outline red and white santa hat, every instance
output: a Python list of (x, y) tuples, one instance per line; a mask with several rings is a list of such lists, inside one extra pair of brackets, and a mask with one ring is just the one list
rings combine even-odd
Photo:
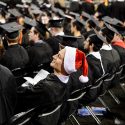
[(89, 82), (88, 81), (88, 64), (84, 53), (81, 51), (75, 48), (66, 46), (65, 49), (66, 49), (64, 61), (64, 68), (67, 73), (70, 74), (77, 71), (77, 70), (81, 68), (84, 70), (82, 70), (82, 74), (79, 78), (79, 80), (83, 83)]

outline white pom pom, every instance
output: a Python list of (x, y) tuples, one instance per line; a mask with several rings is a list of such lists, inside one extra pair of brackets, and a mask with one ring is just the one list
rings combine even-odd
[(88, 77), (86, 76), (81, 75), (79, 78), (80, 82), (85, 83), (89, 81)]

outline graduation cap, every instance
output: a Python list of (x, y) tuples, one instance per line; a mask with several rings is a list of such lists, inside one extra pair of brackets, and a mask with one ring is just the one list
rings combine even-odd
[(7, 36), (9, 39), (13, 39), (17, 37), (19, 34), (19, 30), (23, 29), (23, 26), (22, 26), (15, 22), (10, 22), (12, 23), (7, 23), (3, 25), (0, 25), (1, 28), (5, 31)]
[(15, 9), (9, 9), (8, 12), (12, 15), (16, 17), (19, 17), (23, 15), (18, 11), (18, 10), (14, 8)]
[(119, 25), (122, 26), (123, 24), (121, 21), (115, 18), (112, 18), (108, 16), (106, 16), (102, 18), (103, 21), (107, 23), (115, 26), (115, 25)]
[(90, 16), (90, 20), (92, 20), (94, 24), (98, 27), (100, 27), (99, 24), (98, 20), (97, 20), (92, 16)]
[(95, 28), (94, 31), (98, 38), (103, 41), (103, 42), (107, 44), (107, 40), (106, 39), (103, 35), (99, 34), (99, 33)]
[(16, 4), (16, 7), (21, 9), (28, 8), (28, 5), (20, 4)]
[(100, 30), (99, 21), (97, 20), (92, 16), (89, 17), (91, 18), (87, 20), (87, 24), (90, 24), (88, 26), (91, 28), (97, 28), (95, 29)]
[(24, 20), (25, 24), (31, 27), (37, 26), (36, 25), (36, 20), (25, 16)]
[(84, 11), (82, 11), (82, 15), (84, 19), (85, 16), (85, 18), (90, 19), (91, 17), (92, 16)]
[(69, 15), (73, 16), (75, 18), (79, 17), (81, 15), (79, 13), (71, 12), (69, 12)]
[(78, 44), (77, 40), (80, 39), (81, 39), (81, 37), (77, 37), (68, 35), (61, 35), (60, 38), (61, 36), (62, 40), (61, 44), (65, 46), (69, 46), (78, 48)]
[(78, 17), (76, 17), (76, 21), (82, 26), (85, 26), (86, 24), (86, 22), (84, 20), (80, 21), (82, 20)]
[(36, 14), (41, 14), (43, 12), (39, 9), (33, 9), (35, 10), (31, 10), (31, 13)]
[(7, 5), (7, 4), (1, 1), (0, 2), (0, 9), (2, 7), (6, 7)]
[(110, 24), (104, 23), (107, 28), (111, 31), (117, 34), (121, 34), (115, 29), (117, 28), (112, 27)]
[(63, 18), (59, 19), (50, 19), (49, 22), (49, 27), (56, 27), (61, 28), (63, 26), (64, 20)]
[(42, 23), (37, 21), (36, 24), (35, 28), (44, 36), (45, 36), (46, 31), (49, 32), (45, 25)]

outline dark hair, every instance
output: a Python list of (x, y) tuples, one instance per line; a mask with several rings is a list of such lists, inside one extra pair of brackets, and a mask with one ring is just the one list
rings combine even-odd
[(94, 35), (94, 34), (88, 37), (90, 38), (89, 41), (89, 45), (92, 45), (93, 42), (94, 45), (93, 49), (96, 53), (96, 51), (99, 51), (103, 44), (102, 40), (101, 40), (96, 36), (98, 35)]
[(111, 39), (112, 40), (114, 36), (114, 32), (105, 27), (102, 29), (101, 28), (102, 34), (103, 35), (105, 36), (108, 43), (111, 43)]
[(73, 21), (72, 25), (73, 23), (73, 26), (76, 26), (76, 29), (81, 32), (83, 25), (82, 27), (82, 23), (81, 25), (78, 21), (74, 20), (76, 21)]
[(34, 29), (34, 34), (38, 34), (39, 39), (42, 39), (43, 41), (44, 38), (42, 34), (35, 28)]

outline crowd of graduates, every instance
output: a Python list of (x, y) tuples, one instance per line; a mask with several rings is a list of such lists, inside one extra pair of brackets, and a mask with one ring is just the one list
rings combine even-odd
[[(61, 108), (50, 116), (38, 119), (36, 116), (32, 119), (31, 119), (29, 124), (38, 125), (36, 124), (47, 125), (59, 125), (64, 124), (71, 112), (73, 110), (77, 109), (79, 103), (84, 104), (88, 104), (95, 101), (99, 94), (95, 91), (92, 92), (91, 89), (87, 89), (86, 93), (83, 98), (71, 104), (67, 102), (72, 92), (87, 87), (93, 86), (96, 81), (107, 73), (111, 75), (117, 72), (120, 66), (124, 66), (125, 62), (125, 17), (124, 13), (125, 9), (125, 1), (119, 1), (111, 2), (106, 6), (104, 2), (96, 4), (90, 0), (79, 1), (75, 0), (70, 2), (70, 6), (63, 6), (59, 3), (52, 4), (46, 0), (39, 4), (36, 0), (30, 3), (24, 2), (14, 2), (10, 1), (5, 3), (0, 1), (0, 125), (7, 125), (11, 117), (18, 113), (37, 107), (41, 108), (35, 113), (38, 114), (44, 109), (46, 109), (50, 106), (54, 108), (61, 104)], [(47, 70), (49, 73), (46, 78), (40, 80), (38, 83), (34, 85), (30, 83), (25, 84), (24, 76), (29, 76), (34, 77), (36, 72), (38, 72), (42, 69)], [(109, 86), (113, 86), (118, 81), (119, 77), (117, 75), (112, 81), (108, 87), (103, 86), (103, 90), (107, 90)], [(102, 91), (101, 87), (99, 91)]]

